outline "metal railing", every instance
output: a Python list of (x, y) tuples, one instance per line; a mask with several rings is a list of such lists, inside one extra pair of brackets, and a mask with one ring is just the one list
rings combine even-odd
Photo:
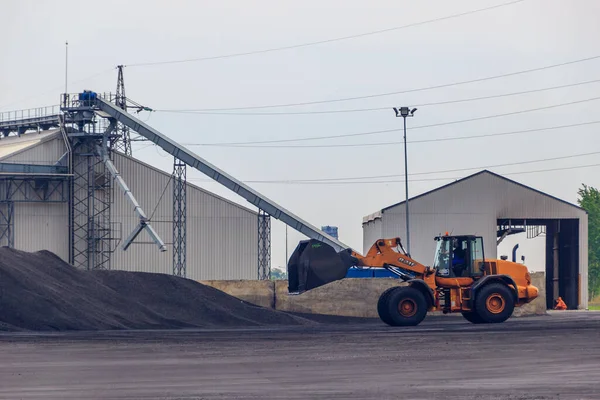
[(0, 112), (0, 123), (4, 123), (11, 122), (18, 123), (29, 120), (38, 119), (46, 117), (56, 117), (60, 112), (60, 108), (57, 104), (53, 106), (49, 106), (34, 108), (12, 111)]
[(19, 136), (29, 131), (35, 131), (46, 130), (59, 125), (59, 118), (60, 110), (59, 106), (48, 106), (42, 107), (11, 111), (0, 112), (0, 136), (5, 137), (15, 133)]
[[(29, 131), (44, 130), (54, 127), (58, 127), (60, 123), (60, 115), (65, 111), (72, 109), (76, 109), (80, 110), (87, 107), (92, 107), (96, 99), (101, 99), (113, 103), (116, 101), (116, 94), (111, 92), (102, 93), (90, 92), (85, 92), (81, 93), (69, 93), (61, 94), (59, 105), (41, 107), (10, 111), (0, 112), (0, 137), (4, 136), (8, 136), (14, 133), (20, 135)], [(108, 123), (103, 118), (98, 121), (94, 121), (94, 125), (89, 132), (101, 132), (108, 128)], [(129, 106), (141, 110), (148, 109), (128, 99)]]
[(61, 96), (60, 105), (60, 109), (69, 109), (74, 108), (89, 107), (93, 106), (96, 98), (98, 98), (114, 103), (116, 97), (113, 93), (83, 92), (77, 93), (63, 93)]

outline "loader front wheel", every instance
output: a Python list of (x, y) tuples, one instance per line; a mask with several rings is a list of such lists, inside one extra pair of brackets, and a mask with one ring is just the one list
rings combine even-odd
[(492, 283), (481, 288), (475, 300), (475, 310), (483, 322), (488, 323), (500, 323), (506, 321), (512, 314), (514, 310), (514, 297), (509, 288), (505, 285), (498, 283)]
[(378, 315), (383, 322), (389, 325), (393, 325), (390, 315), (388, 311), (388, 303), (389, 297), (392, 292), (399, 287), (391, 287), (384, 291), (379, 298), (377, 306)]
[(406, 286), (395, 288), (389, 295), (387, 301), (387, 311), (389, 315), (391, 323), (385, 322), (392, 326), (416, 326), (425, 318), (427, 311), (427, 302), (422, 292), (415, 288)]

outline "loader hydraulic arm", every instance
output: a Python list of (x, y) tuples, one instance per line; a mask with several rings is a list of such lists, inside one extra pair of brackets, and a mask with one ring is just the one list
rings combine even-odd
[(392, 239), (379, 239), (373, 244), (365, 256), (353, 254), (357, 261), (358, 266), (374, 268), (384, 268), (397, 275), (403, 280), (418, 279), (423, 279), (427, 276), (432, 275), (435, 271), (428, 267), (421, 264), (408, 256), (404, 250), (400, 238), (394, 238)]
[(336, 252), (334, 248), (322, 242), (313, 239), (305, 241), (301, 241), (289, 260), (288, 265), (288, 289), (290, 293), (301, 293), (334, 281), (342, 279), (347, 275), (349, 268), (353, 266), (371, 268), (381, 268), (386, 269), (405, 281), (413, 279), (425, 280), (431, 287), (435, 287), (435, 270), (421, 264), (408, 256), (402, 245), (400, 238), (378, 239), (364, 256), (350, 249), (346, 249)]

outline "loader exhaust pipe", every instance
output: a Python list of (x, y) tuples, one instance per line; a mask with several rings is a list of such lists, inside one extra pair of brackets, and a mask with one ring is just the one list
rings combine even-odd
[(337, 253), (334, 248), (327, 244), (317, 240), (311, 239), (300, 242), (292, 254), (288, 262), (287, 268), (288, 278), (288, 289), (289, 293), (301, 293), (337, 280), (343, 279), (351, 266), (356, 265), (357, 260), (352, 256), (350, 249), (343, 250)]

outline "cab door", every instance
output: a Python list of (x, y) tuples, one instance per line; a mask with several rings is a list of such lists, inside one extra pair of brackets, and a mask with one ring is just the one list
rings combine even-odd
[(485, 258), (484, 257), (483, 237), (469, 237), (467, 241), (468, 243), (468, 261), (470, 276), (474, 277), (478, 277), (483, 275)]

